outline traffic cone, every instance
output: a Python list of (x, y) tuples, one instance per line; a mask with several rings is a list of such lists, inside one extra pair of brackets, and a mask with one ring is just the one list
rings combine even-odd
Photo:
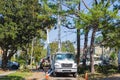
[(85, 73), (85, 80), (88, 80), (88, 75), (89, 74)]
[(49, 76), (47, 72), (45, 75), (45, 79), (48, 80), (49, 78)]

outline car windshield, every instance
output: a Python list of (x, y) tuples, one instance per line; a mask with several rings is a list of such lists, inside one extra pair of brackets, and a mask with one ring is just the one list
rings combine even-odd
[(56, 60), (62, 60), (66, 59), (71, 60), (75, 60), (75, 58), (74, 54), (66, 54), (62, 53), (64, 54), (57, 54), (56, 56)]

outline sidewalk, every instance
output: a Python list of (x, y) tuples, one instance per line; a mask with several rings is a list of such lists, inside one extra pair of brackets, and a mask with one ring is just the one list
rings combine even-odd
[(7, 76), (9, 74), (17, 72), (15, 71), (5, 71), (7, 72), (0, 73), (0, 77)]

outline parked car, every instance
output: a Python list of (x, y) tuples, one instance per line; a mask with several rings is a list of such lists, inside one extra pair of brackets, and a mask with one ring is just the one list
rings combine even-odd
[[(102, 61), (99, 56), (94, 56), (94, 65), (97, 66), (102, 65)], [(90, 64), (90, 58), (87, 58), (86, 61), (86, 65), (89, 66)], [(81, 66), (83, 62), (83, 61), (81, 59), (80, 64)]]
[[(7, 66), (7, 68), (12, 69), (18, 69), (20, 67), (19, 63), (18, 63), (14, 61), (8, 61)], [(0, 68), (2, 65), (2, 60), (0, 60)]]

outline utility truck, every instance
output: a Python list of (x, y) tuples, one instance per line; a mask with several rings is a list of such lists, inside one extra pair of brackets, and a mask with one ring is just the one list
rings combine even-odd
[(75, 78), (77, 75), (77, 64), (75, 59), (75, 55), (71, 53), (65, 52), (58, 52), (54, 54), (53, 54), (51, 58), (51, 67), (53, 71), (53, 76), (57, 76), (59, 74), (72, 74)]

